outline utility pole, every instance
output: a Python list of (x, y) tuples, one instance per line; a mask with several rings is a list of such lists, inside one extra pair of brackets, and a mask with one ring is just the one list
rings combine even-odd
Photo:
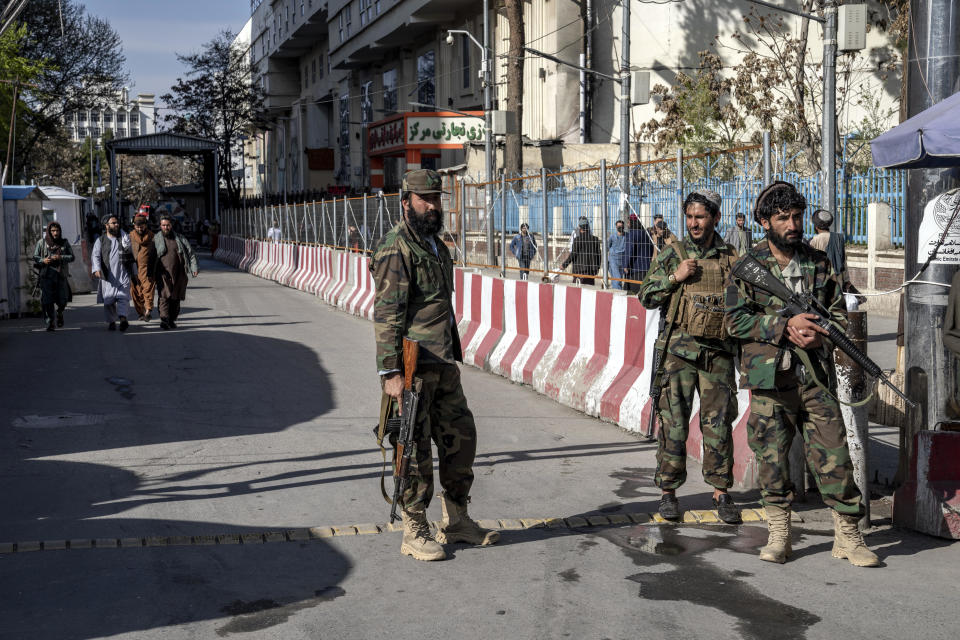
[(630, 146), (629, 142), (630, 126), (631, 92), (630, 63), (630, 23), (631, 17), (630, 0), (622, 0), (622, 29), (620, 83), (621, 102), (620, 107), (620, 155), (621, 173), (620, 177), (621, 185), (621, 218), (624, 222), (625, 228), (629, 228), (630, 169), (628, 165), (630, 161)]
[[(905, 470), (905, 451), (911, 450), (916, 429), (930, 429), (947, 418), (947, 403), (956, 390), (955, 357), (943, 346), (943, 331), (949, 286), (958, 266), (933, 262), (921, 273), (917, 273), (923, 262), (919, 259), (919, 231), (926, 204), (937, 195), (959, 185), (951, 169), (915, 169), (908, 172), (905, 202), (906, 214), (904, 222), (904, 277), (947, 285), (914, 284), (906, 288), (904, 300), (905, 364), (907, 394), (925, 408), (924, 415), (901, 431), (901, 471)], [(910, 4), (910, 34), (908, 38), (906, 118), (912, 117), (953, 94), (956, 80), (960, 75), (960, 31), (958, 27), (956, 2), (952, 0), (912, 0)]]
[(488, 266), (496, 264), (496, 254), (494, 246), (493, 211), (494, 187), (494, 158), (492, 124), (492, 78), (490, 42), (491, 37), (489, 19), (490, 13), (489, 0), (483, 0), (483, 41), (482, 68), (484, 88), (485, 153), (486, 175), (485, 197), (487, 261)]
[(836, 154), (836, 68), (837, 46), (837, 9), (836, 0), (825, 0), (824, 5), (823, 74), (823, 104), (821, 137), (822, 147), (821, 169), (822, 195), (821, 206), (833, 213), (832, 231), (840, 231), (841, 218), (837, 213)]

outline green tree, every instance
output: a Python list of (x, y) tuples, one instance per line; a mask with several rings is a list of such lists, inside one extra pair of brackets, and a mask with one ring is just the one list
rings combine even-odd
[(160, 98), (173, 111), (164, 118), (173, 131), (219, 141), (219, 180), (226, 186), (228, 198), (232, 200), (239, 196), (239, 183), (231, 170), (233, 148), (238, 147), (238, 136), (249, 130), (262, 107), (263, 91), (251, 81), (252, 72), (248, 48), (233, 44), (234, 35), (223, 30), (197, 53), (177, 56), (178, 60), (189, 68), (184, 78), (178, 78), (176, 85)]
[[(26, 29), (21, 25), (9, 29), (0, 36), (0, 78), (3, 82), (0, 86), (0, 137), (5, 144), (4, 165), (5, 176), (12, 180), (11, 173), (6, 165), (10, 162), (14, 151), (11, 146), (24, 129), (23, 122), (31, 115), (28, 103), (24, 98), (28, 88), (32, 86), (39, 74), (46, 70), (46, 65), (22, 54), (23, 43), (26, 39)], [(11, 136), (11, 122), (15, 125)]]
[[(35, 148), (43, 139), (58, 140), (62, 137), (65, 115), (84, 109), (99, 109), (116, 100), (119, 92), (129, 81), (120, 39), (107, 20), (86, 14), (84, 6), (75, 0), (32, 0), (19, 16), (29, 35), (22, 43), (21, 54), (29, 59), (43, 61), (43, 67), (31, 86), (25, 89), (24, 99), (29, 108), (24, 117), (24, 130), (17, 138), (17, 157), (39, 165), (50, 161), (34, 157)], [(41, 145), (42, 149), (49, 150), (52, 145)], [(62, 31), (60, 14), (62, 8)]]

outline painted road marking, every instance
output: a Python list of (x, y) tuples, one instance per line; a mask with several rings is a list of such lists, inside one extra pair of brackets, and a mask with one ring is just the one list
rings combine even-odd
[[(388, 524), (366, 524), (324, 526), (235, 534), (158, 536), (111, 538), (82, 538), (61, 540), (12, 542), (0, 543), (0, 554), (6, 554), (75, 549), (90, 549), (174, 546), (195, 546), (265, 544), (284, 542), (297, 542), (336, 537), (374, 535), (402, 531), (400, 523)], [(679, 522), (673, 523), (665, 520), (657, 513), (625, 513), (606, 515), (534, 518), (511, 518), (477, 521), (481, 527), (502, 530), (520, 530), (538, 528), (559, 529), (579, 529), (637, 524), (648, 526), (670, 524), (675, 526), (694, 525), (723, 525), (715, 510), (691, 510), (683, 513)], [(765, 520), (763, 509), (744, 508), (741, 512), (744, 523), (757, 523)], [(433, 521), (430, 526), (438, 529), (441, 522)], [(793, 519), (802, 521), (797, 514), (793, 514)]]

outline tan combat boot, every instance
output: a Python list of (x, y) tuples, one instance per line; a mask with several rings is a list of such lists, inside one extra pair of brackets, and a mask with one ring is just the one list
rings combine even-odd
[(761, 548), (759, 556), (761, 560), (778, 563), (785, 563), (788, 557), (792, 554), (790, 510), (775, 506), (766, 505), (765, 510), (768, 527), (768, 544)]
[(423, 506), (409, 510), (404, 509), (402, 517), (403, 533), (401, 548), (401, 553), (422, 561), (431, 561), (444, 560), (446, 555), (442, 547), (431, 534)]
[(443, 523), (436, 536), (438, 541), (446, 543), (465, 542), (470, 544), (486, 546), (496, 543), (500, 537), (499, 532), (482, 528), (473, 520), (469, 517), (467, 508), (468, 498), (461, 505), (443, 492), (441, 496)]
[(855, 515), (841, 514), (833, 510), (835, 533), (834, 545), (832, 551), (832, 557), (840, 559), (848, 559), (851, 564), (860, 567), (878, 567), (880, 563), (878, 556), (871, 551), (866, 545), (858, 525), (859, 517)]

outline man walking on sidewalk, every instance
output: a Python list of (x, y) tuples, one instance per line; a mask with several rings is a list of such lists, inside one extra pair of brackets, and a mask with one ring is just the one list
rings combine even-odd
[[(856, 566), (879, 566), (879, 559), (866, 546), (857, 524), (864, 513), (863, 498), (854, 480), (845, 428), (836, 394), (836, 375), (828, 332), (814, 322), (818, 316), (805, 313), (788, 317), (781, 314), (784, 302), (732, 276), (727, 282), (725, 327), (728, 334), (740, 341), (741, 387), (752, 390), (748, 433), (749, 443), (759, 463), (759, 482), (768, 524), (768, 544), (760, 550), (760, 559), (783, 564), (792, 553), (790, 511), (794, 493), (787, 456), (797, 429), (803, 438), (806, 461), (824, 501), (833, 511), (835, 535), (832, 556), (847, 559)], [(778, 180), (761, 192), (754, 209), (754, 218), (766, 231), (766, 239), (755, 246), (749, 253), (794, 292), (810, 294), (831, 311), (831, 322), (845, 329), (847, 320), (843, 310), (840, 282), (826, 255), (803, 244), (803, 219), (806, 201), (793, 185)]]
[(187, 239), (173, 230), (173, 221), (169, 216), (163, 216), (160, 223), (161, 233), (156, 235), (154, 242), (157, 257), (156, 264), (156, 280), (158, 287), (158, 303), (162, 330), (175, 329), (180, 310), (181, 303), (185, 298), (188, 280), (188, 269), (194, 278), (198, 276), (198, 265), (196, 257)]
[(148, 230), (146, 214), (138, 213), (134, 218), (134, 230), (130, 233), (131, 244), (136, 266), (136, 277), (132, 280), (131, 295), (136, 310), (141, 321), (147, 322), (151, 319), (155, 290), (155, 272), (156, 250), (154, 243), (155, 232)]
[[(451, 300), (453, 289), (453, 263), (448, 249), (438, 235), (443, 226), (441, 176), (435, 171), (423, 169), (408, 172), (403, 179), (401, 201), (404, 217), (384, 238), (370, 263), (376, 290), (374, 313), (377, 365), (385, 394), (399, 403), (402, 397), (402, 338), (418, 340), (421, 353), (415, 375), (423, 383), (415, 429), (415, 460), (411, 459), (408, 485), (400, 498), (403, 524), (402, 553), (423, 561), (444, 560), (446, 555), (441, 543), (465, 542), (476, 545), (491, 545), (499, 540), (499, 532), (481, 528), (468, 514), (477, 436), (473, 415), (466, 403), (456, 362), (462, 361), (462, 351)], [(434, 538), (425, 513), (434, 493), (431, 440), (438, 452), (443, 523)]]
[[(703, 446), (702, 472), (705, 481), (714, 487), (713, 501), (721, 520), (732, 525), (741, 522), (740, 513), (727, 491), (733, 485), (733, 450), (732, 423), (737, 414), (734, 362), (735, 345), (723, 331), (724, 306), (723, 299), (725, 280), (737, 256), (714, 230), (720, 219), (721, 197), (713, 191), (702, 189), (689, 194), (683, 205), (687, 237), (666, 246), (655, 258), (640, 290), (640, 302), (648, 309), (659, 308), (666, 322), (657, 346), (662, 353), (663, 391), (656, 409), (660, 419), (655, 483), (662, 491), (659, 512), (664, 519), (677, 521), (681, 514), (675, 492), (686, 480), (686, 444), (695, 391), (700, 395), (700, 424)], [(669, 332), (669, 344), (661, 344)]]
[(106, 232), (97, 239), (91, 252), (92, 270), (93, 276), (99, 280), (97, 302), (103, 304), (109, 332), (118, 329), (122, 332), (126, 330), (129, 324), (127, 318), (130, 300), (132, 258), (130, 237), (120, 229), (118, 216), (109, 214), (106, 221)]

